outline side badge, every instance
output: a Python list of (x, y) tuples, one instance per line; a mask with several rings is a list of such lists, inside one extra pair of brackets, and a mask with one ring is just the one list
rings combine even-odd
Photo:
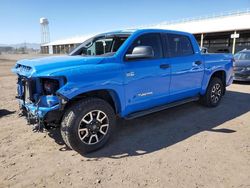
[(138, 97), (142, 97), (146, 96), (153, 95), (153, 92), (149, 91), (151, 92), (141, 93), (140, 94), (139, 92)]
[(134, 77), (135, 76), (135, 72), (127, 72), (126, 75), (128, 77)]

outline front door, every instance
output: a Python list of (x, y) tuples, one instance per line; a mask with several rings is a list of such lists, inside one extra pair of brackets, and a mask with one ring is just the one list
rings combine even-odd
[(170, 68), (168, 63), (163, 57), (162, 44), (161, 35), (158, 33), (152, 33), (148, 34), (144, 34), (138, 37), (132, 44), (128, 50), (126, 54), (131, 54), (135, 46), (151, 46), (153, 50), (154, 54), (154, 58), (146, 58), (130, 60), (124, 60), (125, 69), (124, 67), (125, 80), (125, 84), (126, 106), (127, 106), (126, 111), (127, 114), (133, 112), (142, 110), (165, 103), (169, 94), (170, 78)]

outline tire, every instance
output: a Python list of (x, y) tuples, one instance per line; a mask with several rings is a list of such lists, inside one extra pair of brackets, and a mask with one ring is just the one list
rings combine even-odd
[(225, 88), (223, 84), (221, 79), (216, 77), (213, 77), (210, 81), (205, 95), (201, 96), (200, 102), (204, 105), (208, 107), (214, 107), (218, 106), (221, 100), (225, 90)]
[(62, 120), (61, 127), (61, 134), (64, 141), (67, 146), (72, 149), (77, 151), (77, 152), (85, 154), (98, 149), (105, 145), (105, 144), (110, 138), (114, 131), (116, 122), (116, 117), (113, 109), (110, 104), (103, 100), (98, 98), (87, 98), (80, 101), (69, 108), (65, 113)]

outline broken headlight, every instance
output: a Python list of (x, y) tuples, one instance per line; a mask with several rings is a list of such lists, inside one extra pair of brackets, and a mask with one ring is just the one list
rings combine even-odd
[(43, 90), (45, 95), (55, 95), (56, 92), (59, 88), (59, 81), (55, 79), (44, 79), (42, 80)]

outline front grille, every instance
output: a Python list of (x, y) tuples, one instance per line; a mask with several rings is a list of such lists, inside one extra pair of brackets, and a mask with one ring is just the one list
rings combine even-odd
[(18, 64), (16, 65), (16, 69), (20, 69), (18, 70), (22, 72), (27, 72), (31, 71), (32, 68), (29, 66)]

